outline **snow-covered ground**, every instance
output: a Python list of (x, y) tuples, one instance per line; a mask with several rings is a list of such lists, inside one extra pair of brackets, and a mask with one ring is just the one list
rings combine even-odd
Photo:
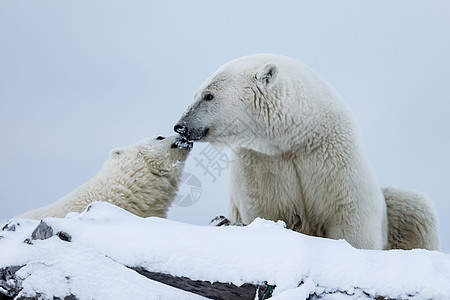
[[(25, 266), (15, 273), (23, 288), (21, 295), (28, 296), (39, 295), (49, 298), (66, 296), (71, 294), (81, 299), (201, 299), (202, 297), (149, 280), (125, 266), (140, 266), (150, 271), (188, 277), (195, 280), (229, 282), (236, 285), (267, 282), (276, 286), (272, 299), (306, 299), (311, 295), (320, 296), (326, 299), (366, 299), (378, 296), (407, 299), (446, 299), (450, 293), (450, 255), (423, 250), (401, 251), (374, 251), (353, 249), (347, 242), (310, 237), (285, 229), (284, 224), (258, 219), (246, 227), (218, 227), (191, 225), (158, 218), (140, 218), (110, 204), (96, 202), (81, 214), (71, 214), (64, 219), (50, 218), (44, 220), (53, 230), (54, 236), (44, 240), (32, 240), (31, 236), (39, 221), (19, 219), (11, 220), (8, 227), (0, 233), (0, 269), (10, 266)], [(70, 234), (71, 242), (65, 241), (57, 236), (58, 231)], [(331, 293), (342, 292), (339, 296)]]

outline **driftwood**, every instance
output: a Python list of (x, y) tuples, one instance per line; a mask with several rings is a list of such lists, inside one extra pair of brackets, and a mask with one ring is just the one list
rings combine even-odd
[[(141, 267), (129, 267), (142, 275), (152, 280), (189, 292), (211, 299), (220, 300), (250, 300), (257, 299), (261, 300), (270, 298), (275, 287), (267, 284), (268, 283), (256, 284), (248, 283), (238, 286), (232, 284), (216, 282), (212, 283), (207, 281), (195, 280), (185, 277), (174, 276), (169, 274), (148, 271)], [(37, 300), (42, 298), (39, 294), (34, 297), (22, 297), (16, 298), (22, 289), (20, 282), (14, 274), (23, 266), (12, 266), (0, 269), (0, 300)], [(53, 297), (53, 300), (78, 300), (77, 296), (72, 294), (63, 298)], [(372, 298), (376, 300), (397, 300), (380, 296)], [(311, 295), (309, 299), (319, 299), (315, 295)], [(345, 294), (345, 292), (335, 291), (334, 294)]]
[[(208, 281), (195, 280), (185, 277), (174, 276), (156, 272), (151, 272), (141, 267), (138, 266), (134, 267), (129, 267), (140, 274), (152, 280), (180, 289), (190, 292), (212, 299), (222, 300), (233, 299), (250, 299), (248, 300), (259, 299), (261, 300), (270, 298), (275, 287), (264, 283), (260, 284), (246, 283), (240, 286), (232, 285), (234, 284), (216, 282), (212, 283)], [(5, 268), (0, 269), (0, 299), (15, 299), (19, 294), (22, 289), (21, 280), (16, 277), (16, 272), (24, 266), (10, 266)], [(33, 240), (44, 240), (56, 235), (62, 240), (70, 243), (71, 237), (68, 233), (62, 232), (58, 232), (55, 234), (51, 226), (41, 221), (32, 234), (30, 239), (26, 239), (24, 243), (33, 244)], [(15, 224), (3, 227), (3, 230), (15, 231)], [(64, 297), (64, 300), (73, 300), (78, 299), (75, 294)], [(23, 300), (28, 299), (39, 299), (41, 295), (36, 295), (36, 297), (30, 298), (21, 297), (16, 299)], [(55, 297), (54, 300), (59, 299)]]
[[(251, 300), (256, 299), (268, 299), (272, 293), (273, 287), (266, 284), (254, 285), (256, 284), (247, 283), (239, 287), (235, 285), (231, 284), (215, 282), (211, 283), (207, 281), (195, 280), (185, 277), (171, 276), (173, 275), (154, 272), (150, 272), (140, 267), (132, 267), (131, 269), (152, 280), (177, 288), (212, 299), (220, 300), (245, 299)], [(15, 273), (24, 266), (13, 266), (0, 269), (0, 300), (6, 299), (11, 300), (16, 298), (22, 289), (20, 280), (16, 277)], [(79, 299), (74, 295), (69, 295), (63, 298), (65, 300), (72, 300)], [(35, 297), (30, 298), (22, 297), (16, 299), (22, 300), (40, 299), (40, 294)], [(63, 299), (54, 297), (54, 300)], [(258, 294), (258, 298), (254, 297)]]
[(253, 300), (257, 294), (259, 300), (268, 299), (272, 294), (274, 287), (266, 284), (261, 284), (257, 285), (249, 283), (245, 283), (239, 287), (233, 284), (216, 282), (212, 283), (207, 281), (195, 280), (191, 280), (190, 278), (184, 277), (173, 276), (169, 274), (165, 274), (154, 272), (150, 272), (140, 267), (132, 267), (133, 270), (146, 277), (155, 281), (196, 294), (212, 299), (220, 300), (245, 299)]
[[(259, 283), (246, 283), (240, 286), (229, 283), (213, 282), (199, 280), (195, 280), (185, 277), (149, 271), (140, 266), (126, 266), (149, 279), (189, 292), (211, 299), (224, 300), (246, 299), (250, 300), (259, 299), (261, 300), (270, 298), (276, 286), (267, 284), (267, 282)], [(18, 297), (22, 289), (22, 279), (16, 276), (16, 272), (20, 270), (23, 266), (11, 266), (0, 268), (0, 300), (7, 299), (27, 300), (30, 299), (42, 299), (42, 295), (38, 294), (32, 298)], [(23, 241), (28, 244), (32, 244), (36, 240), (44, 240), (56, 235), (62, 240), (67, 242), (71, 242), (71, 236), (65, 232), (54, 232), (51, 226), (41, 221), (29, 238)], [(363, 293), (370, 298), (377, 300), (396, 300), (391, 298)], [(53, 297), (54, 300), (74, 300), (78, 299), (77, 295), (71, 294), (62, 298)], [(10, 231), (16, 231), (15, 224), (8, 224), (1, 230)], [(223, 226), (229, 225), (220, 218), (215, 225)], [(308, 299), (319, 299), (321, 295), (316, 295), (312, 294)], [(335, 291), (334, 294), (338, 294), (345, 295), (345, 292)]]

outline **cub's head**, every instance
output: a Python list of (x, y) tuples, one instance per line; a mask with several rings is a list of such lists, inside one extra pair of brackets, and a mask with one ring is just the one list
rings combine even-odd
[(178, 135), (167, 137), (160, 136), (151, 138), (147, 138), (135, 144), (125, 147), (113, 149), (110, 153), (110, 158), (105, 164), (104, 168), (106, 172), (113, 172), (122, 174), (122, 177), (128, 177), (135, 181), (139, 180), (146, 181), (156, 179), (166, 179), (170, 181), (178, 181), (183, 171), (185, 162), (193, 145), (192, 142)]
[(209, 142), (218, 145), (224, 145), (232, 147), (243, 147), (270, 154), (280, 153), (284, 150), (279, 148), (282, 144), (277, 140), (281, 136), (280, 119), (283, 113), (282, 94), (286, 92), (284, 88), (282, 69), (277, 61), (279, 57), (272, 55), (253, 55), (234, 60), (221, 67), (206, 80), (194, 94), (194, 102), (190, 105), (174, 128), (175, 131), (189, 140)]

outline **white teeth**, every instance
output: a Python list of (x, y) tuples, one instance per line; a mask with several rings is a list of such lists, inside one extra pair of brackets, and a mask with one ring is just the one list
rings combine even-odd
[(190, 150), (193, 146), (193, 142), (183, 138), (178, 138), (180, 139), (176, 139), (174, 143), (175, 146), (180, 149), (188, 149)]

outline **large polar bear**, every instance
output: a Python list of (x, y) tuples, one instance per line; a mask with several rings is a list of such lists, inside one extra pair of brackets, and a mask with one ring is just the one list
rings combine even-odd
[(102, 201), (111, 203), (142, 217), (156, 216), (165, 218), (178, 190), (178, 185), (189, 153), (193, 143), (179, 136), (165, 138), (161, 136), (155, 138), (148, 138), (128, 147), (115, 149), (110, 152), (110, 156), (101, 169), (92, 179), (56, 202), (47, 206), (30, 211), (19, 216), (20, 218), (41, 219), (45, 217), (63, 217), (70, 212), (81, 212), (93, 201)]
[(231, 179), (229, 216), (232, 222), (249, 223), (257, 217), (285, 221), (288, 227), (303, 233), (316, 236), (347, 240), (353, 247), (369, 249), (382, 249), (389, 246), (387, 212), (385, 199), (371, 171), (361, 143), (358, 129), (350, 113), (336, 92), (323, 80), (303, 64), (293, 59), (277, 55), (259, 54), (238, 58), (224, 65), (211, 75), (195, 94), (194, 101), (181, 118), (174, 130), (190, 140), (198, 140), (231, 147), (234, 153), (230, 167)]

